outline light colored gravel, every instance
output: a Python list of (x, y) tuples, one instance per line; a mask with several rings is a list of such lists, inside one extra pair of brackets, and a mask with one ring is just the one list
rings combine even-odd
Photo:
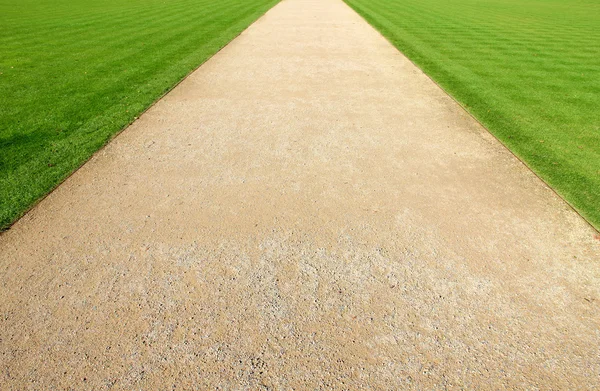
[(598, 389), (600, 385), (600, 242), (584, 221), (381, 36), (340, 0), (284, 0), (170, 93), (0, 238), (0, 389), (15, 390), (321, 389)]

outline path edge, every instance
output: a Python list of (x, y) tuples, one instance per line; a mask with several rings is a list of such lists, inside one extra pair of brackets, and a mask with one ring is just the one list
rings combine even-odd
[(16, 224), (34, 209), (55, 191), (106, 148), (110, 144), (133, 124), (143, 115), (151, 109), (167, 95), (190, 77), (194, 73), (207, 62), (227, 47), (248, 29), (264, 17), (270, 11), (284, 0), (277, 0), (274, 4), (257, 17), (252, 23), (238, 33), (233, 38), (211, 55), (191, 70), (182, 78), (154, 100), (151, 104), (142, 111), (131, 121), (125, 125), (108, 138), (105, 143), (80, 164), (80, 165), (60, 181), (48, 192), (34, 202), (26, 209), (13, 221), (4, 227), (0, 227), (0, 236), (7, 232)]
[(597, 228), (575, 208), (572, 204), (544, 179), (537, 173), (519, 156), (514, 152), (501, 140), (482, 123), (475, 115), (471, 113), (465, 105), (457, 99), (428, 74), (417, 64), (397, 47), (371, 23), (349, 4), (344, 0), (339, 0), (343, 3), (366, 23), (389, 44), (407, 60), (413, 65), (425, 76), (439, 88), (443, 91), (443, 93), (456, 103), (460, 108), (490, 135), (507, 151), (513, 156), (529, 171), (536, 177), (577, 215), (581, 218), (586, 225), (591, 228), (596, 235), (600, 235), (600, 227)]

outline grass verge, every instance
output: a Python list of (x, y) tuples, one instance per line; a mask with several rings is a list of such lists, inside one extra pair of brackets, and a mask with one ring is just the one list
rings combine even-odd
[(75, 170), (112, 137), (191, 71), (209, 58), (274, 5), (279, 0), (44, 0), (0, 0), (0, 229), (5, 229), (35, 203)]
[(344, 0), (394, 45), (456, 99), (498, 138), (596, 227), (600, 229), (600, 3), (592, 0)]

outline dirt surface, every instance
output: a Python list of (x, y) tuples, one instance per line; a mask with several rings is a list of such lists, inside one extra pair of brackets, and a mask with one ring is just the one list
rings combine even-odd
[(599, 389), (600, 383), (600, 242), (586, 223), (422, 73), (340, 0), (284, 0), (169, 94), (0, 238), (0, 386), (1, 390), (334, 389)]

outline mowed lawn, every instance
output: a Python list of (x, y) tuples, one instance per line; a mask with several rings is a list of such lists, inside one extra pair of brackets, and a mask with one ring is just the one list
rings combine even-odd
[(600, 3), (596, 0), (345, 0), (352, 7), (422, 69), (460, 102), (494, 134), (598, 228), (600, 228)]
[(215, 53), (277, 2), (272, 0), (0, 0), (0, 229), (5, 228), (78, 167), (114, 135), (187, 74)]

